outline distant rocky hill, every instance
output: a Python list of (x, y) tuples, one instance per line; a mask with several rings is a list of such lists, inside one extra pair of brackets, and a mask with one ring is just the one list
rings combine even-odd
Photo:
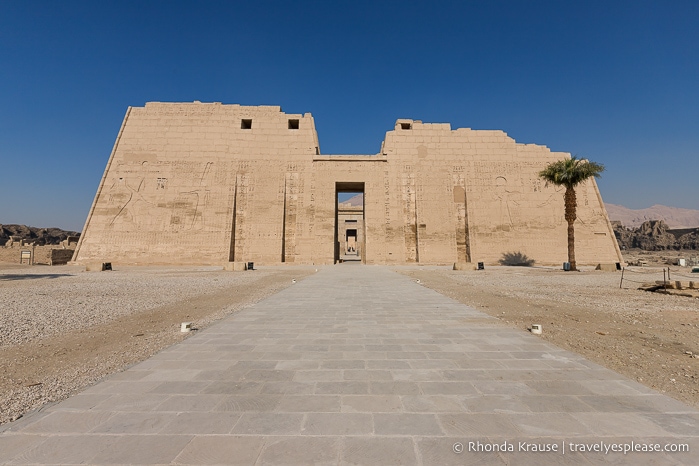
[(631, 229), (625, 227), (618, 221), (612, 221), (612, 225), (620, 248), (625, 249), (630, 249), (635, 248), (652, 251), (690, 249), (699, 250), (699, 228), (671, 229), (668, 226), (663, 220), (651, 220), (643, 223), (640, 227)]
[(605, 203), (606, 210), (611, 221), (618, 221), (627, 228), (638, 228), (645, 222), (653, 220), (662, 220), (670, 229), (693, 228), (699, 227), (699, 210), (687, 209), (657, 205), (644, 209), (630, 209), (620, 205), (611, 204)]
[(69, 236), (79, 236), (80, 233), (72, 231), (67, 231), (57, 228), (40, 228), (23, 225), (4, 225), (0, 224), (0, 246), (4, 246), (11, 236), (17, 239), (22, 239), (28, 242), (32, 242), (38, 245), (57, 245)]
[(363, 206), (363, 193), (360, 193), (340, 203), (343, 204), (341, 205), (355, 207), (359, 206)]

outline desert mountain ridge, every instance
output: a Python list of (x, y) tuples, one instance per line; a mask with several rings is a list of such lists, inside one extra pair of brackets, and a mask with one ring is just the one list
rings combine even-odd
[(359, 193), (339, 203), (345, 206), (353, 207), (362, 206), (363, 204), (363, 193)]
[(62, 241), (66, 239), (70, 236), (80, 236), (79, 232), (63, 230), (59, 228), (40, 228), (23, 225), (9, 224), (0, 224), (0, 246), (4, 246), (11, 236), (16, 239), (20, 239), (40, 245), (58, 245)]
[(639, 228), (644, 222), (656, 220), (662, 220), (671, 229), (680, 229), (695, 228), (699, 227), (699, 210), (679, 208), (660, 205), (654, 205), (648, 208), (642, 209), (631, 209), (620, 205), (605, 203), (606, 210), (611, 221), (618, 221), (627, 228)]

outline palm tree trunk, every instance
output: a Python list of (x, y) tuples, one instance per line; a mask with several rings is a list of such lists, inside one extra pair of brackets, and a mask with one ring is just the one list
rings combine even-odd
[(576, 219), (576, 194), (573, 187), (566, 187), (566, 191), (564, 196), (565, 204), (565, 218), (568, 224), (567, 233), (568, 231), (568, 261), (570, 264), (570, 270), (573, 271), (577, 270), (576, 265), (574, 238), (574, 223)]

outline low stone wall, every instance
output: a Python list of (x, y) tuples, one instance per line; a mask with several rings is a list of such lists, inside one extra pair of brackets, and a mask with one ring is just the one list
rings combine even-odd
[(50, 261), (49, 265), (64, 265), (68, 263), (72, 258), (75, 249), (52, 249), (51, 252)]
[(34, 246), (20, 246), (16, 244), (10, 247), (0, 247), (0, 262), (20, 264), (20, 259), (21, 251), (26, 250), (33, 250), (34, 254), (34, 264), (53, 265), (63, 265), (70, 261), (73, 255), (74, 249), (67, 249), (57, 248), (56, 245)]

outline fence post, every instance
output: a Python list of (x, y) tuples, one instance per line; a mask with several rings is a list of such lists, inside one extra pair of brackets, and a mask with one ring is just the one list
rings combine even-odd
[(620, 290), (622, 287), (624, 274), (625, 268), (624, 266), (622, 269), (622, 271), (620, 285)]

